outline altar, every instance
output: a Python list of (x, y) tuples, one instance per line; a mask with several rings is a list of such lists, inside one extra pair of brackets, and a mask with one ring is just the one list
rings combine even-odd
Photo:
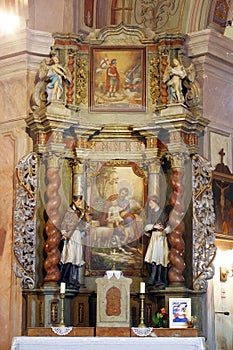
[(205, 350), (205, 345), (204, 338), (200, 337), (190, 337), (186, 338), (182, 337), (140, 337), (136, 338), (122, 337), (72, 337), (69, 338), (65, 337), (15, 337), (12, 341), (11, 350), (48, 350), (46, 349), (55, 350), (66, 350), (67, 348), (70, 350), (76, 350), (80, 349), (85, 350), (101, 350), (107, 347), (113, 350), (125, 349), (130, 350), (139, 350), (143, 347), (149, 350), (153, 350), (157, 348), (164, 350)]

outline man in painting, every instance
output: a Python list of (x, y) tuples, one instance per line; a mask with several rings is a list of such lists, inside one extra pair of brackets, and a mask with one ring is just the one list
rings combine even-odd
[(149, 198), (148, 201), (147, 220), (145, 228), (145, 234), (150, 237), (149, 245), (146, 252), (145, 259), (146, 264), (150, 277), (148, 284), (150, 286), (154, 286), (159, 289), (165, 289), (167, 282), (168, 253), (169, 251), (168, 246), (167, 235), (172, 230), (168, 224), (168, 218), (170, 207), (168, 207), (163, 211), (161, 213), (159, 201), (158, 197), (154, 195)]
[(107, 73), (106, 80), (106, 91), (109, 95), (109, 97), (116, 97), (116, 93), (119, 89), (120, 83), (120, 77), (116, 66), (117, 62), (115, 58), (113, 59), (112, 59), (106, 73)]

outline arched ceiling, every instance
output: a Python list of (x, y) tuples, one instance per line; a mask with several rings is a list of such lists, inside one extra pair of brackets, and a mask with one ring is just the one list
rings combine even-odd
[(128, 25), (138, 25), (152, 30), (156, 34), (167, 32), (168, 33), (179, 32), (184, 34), (199, 31), (211, 27), (220, 33), (224, 33), (225, 24), (232, 12), (233, 4), (233, 0), (58, 0), (49, 0), (51, 1), (43, 0), (37, 1), (29, 1), (29, 26), (31, 29), (42, 30), (50, 32), (65, 32), (82, 33), (86, 35), (105, 26), (116, 25), (122, 22)]

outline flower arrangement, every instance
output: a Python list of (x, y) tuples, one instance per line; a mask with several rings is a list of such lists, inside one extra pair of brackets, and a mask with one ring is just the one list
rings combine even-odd
[(152, 317), (152, 321), (155, 323), (158, 328), (165, 328), (166, 324), (167, 324), (168, 316), (168, 315), (165, 308), (163, 306), (158, 313), (157, 311), (157, 314)]

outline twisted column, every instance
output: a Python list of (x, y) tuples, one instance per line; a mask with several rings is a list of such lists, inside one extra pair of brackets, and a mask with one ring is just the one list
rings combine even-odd
[(169, 235), (168, 239), (171, 246), (169, 254), (169, 259), (171, 264), (171, 268), (169, 269), (168, 276), (169, 282), (170, 284), (183, 285), (184, 281), (183, 273), (185, 268), (184, 256), (185, 248), (185, 243), (183, 239), (183, 235), (185, 231), (185, 225), (183, 220), (184, 210), (184, 204), (183, 200), (184, 188), (182, 182), (184, 175), (184, 169), (183, 165), (184, 161), (184, 158), (182, 154), (178, 154), (172, 157), (172, 171), (171, 182), (172, 192), (170, 196), (170, 203), (173, 208), (171, 213), (169, 219), (172, 229), (172, 231)]
[(47, 216), (48, 218), (46, 223), (45, 230), (47, 237), (45, 244), (45, 251), (47, 256), (44, 262), (44, 266), (46, 273), (44, 280), (46, 282), (55, 282), (59, 281), (60, 277), (60, 272), (58, 266), (60, 259), (60, 252), (58, 248), (60, 241), (60, 233), (59, 229), (60, 225), (60, 216), (58, 211), (61, 201), (59, 193), (59, 189), (61, 182), (58, 163), (59, 159), (57, 155), (51, 154), (48, 156), (47, 169), (47, 180), (48, 182), (46, 192), (47, 199), (46, 210)]
[[(162, 80), (161, 87), (161, 100), (162, 104), (167, 104), (167, 99), (168, 95), (167, 90), (167, 84), (163, 82), (163, 79), (160, 80)], [(167, 62), (167, 56), (163, 54), (161, 60), (161, 71), (162, 79), (164, 74), (168, 63)]]
[(74, 66), (74, 53), (71, 52), (69, 53), (68, 68), (71, 74), (71, 81), (69, 85), (67, 87), (67, 101), (68, 105), (72, 104), (74, 99)]

